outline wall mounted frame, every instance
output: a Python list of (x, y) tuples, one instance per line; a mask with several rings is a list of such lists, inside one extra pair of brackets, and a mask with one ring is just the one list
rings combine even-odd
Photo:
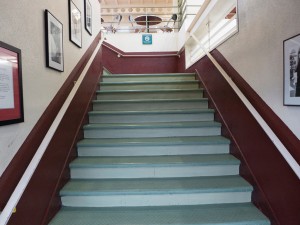
[(64, 63), (63, 42), (63, 24), (57, 19), (47, 10), (45, 10), (45, 20), (46, 52), (46, 66), (55, 70), (62, 72), (64, 71)]
[(84, 0), (84, 4), (85, 20), (85, 28), (90, 35), (92, 35), (92, 6), (90, 2), (88, 1), (90, 0)]
[(283, 62), (284, 68), (284, 105), (300, 105), (300, 34), (297, 35), (288, 39), (283, 42), (283, 46), (284, 64)]
[(23, 98), (22, 89), (22, 75), (21, 54), (21, 50), (12, 46), (7, 44), (0, 41), (0, 126), (24, 122)]
[(81, 13), (77, 6), (72, 2), (74, 1), (69, 0), (69, 37), (70, 41), (80, 48), (82, 47), (82, 18)]

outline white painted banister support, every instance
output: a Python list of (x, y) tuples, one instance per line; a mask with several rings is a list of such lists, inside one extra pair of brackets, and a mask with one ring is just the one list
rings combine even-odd
[(199, 45), (203, 50), (208, 57), (216, 67), (229, 84), (254, 117), (265, 132), (272, 141), (277, 148), (281, 154), (285, 159), (297, 176), (300, 180), (300, 166), (297, 162), (292, 156), (273, 131), (248, 100), (232, 80), (230, 77), (215, 59), (210, 53), (201, 43), (197, 37), (193, 34), (190, 34), (190, 38), (191, 36)]
[(0, 225), (6, 225), (8, 222), (14, 210), (25, 190), (31, 178), (37, 167), (47, 148), (49, 143), (69, 106), (78, 89), (90, 66), (98, 51), (102, 44), (103, 40), (102, 39), (94, 51), (90, 59), (81, 74), (70, 93), (59, 112), (56, 117), (47, 133), (30, 163), (10, 198), (4, 209), (0, 215)]

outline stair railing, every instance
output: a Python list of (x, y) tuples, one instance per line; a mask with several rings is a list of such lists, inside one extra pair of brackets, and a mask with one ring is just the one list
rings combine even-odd
[(8, 223), (11, 216), (15, 209), (27, 186), (36, 169), (48, 146), (63, 117), (67, 110), (81, 83), (86, 75), (87, 71), (101, 46), (104, 39), (101, 39), (98, 45), (95, 49), (93, 53), (85, 67), (74, 86), (64, 103), (62, 107), (54, 120), (48, 131), (40, 145), (31, 161), (11, 196), (6, 205), (4, 209), (0, 215), (0, 225), (5, 225)]
[(187, 31), (188, 35), (187, 41), (192, 38), (199, 46), (211, 61), (226, 80), (248, 109), (274, 144), (284, 158), (297, 176), (300, 180), (300, 166), (290, 153), (288, 150), (274, 132), (270, 126), (259, 113), (246, 97), (243, 93), (232, 80), (230, 77), (213, 56), (210, 54), (209, 49), (206, 48), (197, 37), (194, 33), (204, 20), (203, 17), (207, 15), (209, 9), (210, 11), (211, 4), (216, 4), (217, 0), (205, 0), (202, 7), (192, 22), (190, 26)]
[(170, 57), (175, 56), (179, 57), (179, 54), (178, 53), (170, 54), (171, 53), (165, 54), (131, 54), (133, 55), (129, 54), (125, 54), (120, 51), (117, 50), (109, 45), (109, 44), (105, 42), (104, 41), (102, 45), (106, 47), (116, 53), (118, 57)]

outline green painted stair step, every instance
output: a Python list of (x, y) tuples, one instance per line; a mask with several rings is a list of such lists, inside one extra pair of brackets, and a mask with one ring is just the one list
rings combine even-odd
[(248, 184), (245, 180), (238, 176), (216, 176), (212, 177), (194, 177), (176, 178), (120, 179), (96, 179), (90, 180), (74, 179), (67, 183), (60, 193), (63, 206), (82, 207), (108, 207), (141, 206), (193, 205), (205, 204), (242, 203), (251, 201), (252, 186)]
[(128, 167), (157, 166), (165, 166), (176, 165), (180, 166), (191, 165), (205, 165), (203, 166), (212, 165), (217, 165), (221, 164), (224, 165), (228, 165), (232, 164), (236, 165), (240, 163), (235, 157), (229, 154), (207, 154), (205, 155), (185, 155), (177, 156), (179, 155), (171, 156), (137, 156), (131, 157), (127, 156), (119, 157), (79, 157), (70, 164), (70, 168), (91, 168), (120, 167), (124, 168)]
[(203, 136), (220, 135), (221, 129), (221, 124), (217, 122), (211, 121), (189, 121), (187, 122), (168, 122), (136, 123), (128, 123), (130, 124), (122, 123), (118, 124), (114, 123), (106, 124), (103, 123), (99, 124), (89, 124), (84, 127), (84, 138), (125, 138), (148, 137), (165, 137), (188, 136)]
[(268, 220), (256, 207), (249, 203), (243, 203), (241, 204), (219, 204), (191, 206), (154, 207), (149, 207), (103, 208), (85, 208), (63, 207), (55, 218), (51, 221), (50, 225), (63, 225), (70, 224), (71, 220), (73, 225), (271, 225)]
[(194, 99), (188, 98), (186, 99), (162, 99), (140, 100), (95, 100), (91, 103), (93, 103), (93, 110), (99, 111), (128, 110), (132, 110), (136, 111), (141, 110), (150, 110), (148, 111), (157, 110), (186, 109), (202, 109), (208, 107), (208, 99), (204, 98), (200, 98)]
[(182, 74), (178, 73), (180, 74), (123, 74), (103, 75), (102, 78), (102, 82), (110, 82), (115, 81), (119, 82), (126, 81), (174, 81), (191, 80), (195, 80), (195, 74), (191, 73), (192, 74), (185, 73), (187, 74)]
[(198, 88), (199, 84), (199, 82), (195, 80), (191, 80), (193, 81), (155, 81), (141, 82), (137, 81), (117, 82), (101, 82), (100, 85), (100, 90), (142, 90), (167, 89), (189, 89), (187, 88), (193, 89)]
[(193, 98), (202, 98), (203, 96), (203, 90), (201, 89), (182, 89), (178, 90), (170, 89), (164, 89), (160, 90), (108, 90), (110, 91), (103, 90), (97, 91), (97, 99), (100, 100), (111, 100), (142, 99), (172, 99)]
[(104, 139), (83, 139), (77, 143), (78, 152), (79, 156), (132, 156), (169, 155), (214, 154), (218, 154), (229, 153), (229, 145), (230, 141), (222, 136), (199, 136), (197, 137), (175, 137), (153, 138), (136, 138), (110, 139), (112, 138)]
[(64, 188), (60, 192), (62, 196), (75, 195), (84, 195), (88, 196), (93, 195), (125, 194), (129, 195), (138, 193), (153, 194), (159, 193), (164, 194), (178, 193), (195, 192), (201, 192), (205, 193), (212, 192), (228, 192), (235, 191), (240, 192), (247, 191), (251, 191), (252, 187), (245, 180), (238, 176), (221, 176), (217, 177), (195, 177), (191, 178), (189, 177), (185, 178), (147, 179), (101, 179), (103, 180), (93, 179), (89, 180), (75, 179), (66, 184)]
[(171, 156), (152, 156), (102, 157), (79, 157), (70, 164), (71, 173), (71, 177), (75, 179), (92, 179), (115, 178), (146, 178), (169, 177), (216, 176), (225, 175), (237, 175), (239, 171), (239, 160), (228, 154), (214, 154), (208, 155), (193, 155)]
[(230, 141), (221, 136), (221, 124), (214, 121), (214, 110), (208, 108), (208, 99), (203, 97), (203, 91), (199, 86), (199, 81), (195, 80), (195, 74), (107, 74), (102, 76), (102, 80), (99, 85), (100, 90), (96, 92), (97, 100), (92, 101), (93, 111), (89, 112), (89, 124), (84, 127), (84, 139), (77, 143), (78, 157), (70, 163), (71, 179), (60, 191), (63, 208), (49, 225), (168, 225), (270, 225), (268, 219), (258, 210), (251, 203), (252, 186), (239, 175), (239, 160), (229, 154)]
[(127, 123), (148, 122), (167, 122), (190, 121), (212, 121), (214, 118), (214, 109), (199, 109), (177, 110), (156, 110), (148, 111), (150, 110), (136, 111), (93, 111), (89, 112), (89, 123)]

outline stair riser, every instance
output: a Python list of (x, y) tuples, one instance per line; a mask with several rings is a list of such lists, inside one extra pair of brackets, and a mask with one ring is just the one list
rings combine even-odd
[(152, 110), (158, 110), (179, 109), (200, 109), (207, 108), (208, 106), (208, 102), (206, 101), (201, 101), (199, 102), (159, 102), (139, 103), (106, 103), (102, 102), (93, 104), (93, 109), (96, 110), (109, 110), (107, 111), (114, 110), (134, 111), (143, 110), (147, 110), (151, 111)]
[(104, 83), (100, 85), (100, 90), (151, 90), (170, 89), (176, 89), (180, 90), (181, 89), (193, 89), (198, 88), (198, 83), (194, 82), (193, 83), (189, 83), (173, 84), (162, 84), (164, 83), (158, 84), (124, 84), (118, 85), (116, 84), (112, 85), (106, 84)]
[(196, 99), (198, 98), (202, 98), (204, 94), (200, 91), (196, 91), (198, 92), (193, 92), (187, 93), (189, 92), (175, 93), (108, 93), (103, 93), (97, 94), (97, 99), (100, 100), (125, 100), (129, 99), (133, 100), (144, 99), (173, 99), (192, 98)]
[(118, 77), (111, 75), (113, 76), (107, 77), (108, 76), (103, 77), (102, 82), (143, 82), (151, 81), (149, 82), (166, 81), (193, 81), (195, 80), (195, 76), (194, 75), (192, 76), (188, 75), (182, 76), (147, 76), (141, 77), (143, 76), (139, 76), (127, 77), (129, 76), (122, 77)]
[(181, 177), (210, 176), (233, 175), (237, 175), (239, 171), (239, 165), (213, 165), (211, 166), (179, 166), (147, 167), (129, 167), (121, 168), (116, 166), (116, 168), (71, 168), (71, 178), (78, 179), (98, 179), (129, 178), (160, 178)]
[(125, 129), (127, 128), (121, 129), (100, 129), (84, 130), (84, 137), (87, 138), (132, 138), (155, 137), (169, 137), (192, 136), (211, 136), (220, 135), (220, 127), (202, 127), (200, 128), (166, 128), (144, 129)]
[(251, 201), (251, 192), (222, 192), (220, 193), (216, 192), (214, 193), (189, 193), (173, 194), (169, 193), (161, 194), (136, 194), (124, 195), (121, 193), (116, 195), (76, 196), (62, 196), (62, 202), (63, 206), (78, 207), (122, 207), (129, 206), (133, 207), (140, 206), (164, 206), (187, 205), (217, 204), (234, 203), (243, 203)]
[(121, 115), (90, 115), (89, 118), (89, 122), (92, 123), (130, 123), (151, 122), (163, 122), (194, 121), (213, 121), (214, 117), (214, 113), (199, 113), (195, 114), (143, 114)]
[(107, 147), (104, 146), (100, 147), (82, 147), (78, 146), (78, 155), (81, 156), (148, 156), (171, 155), (185, 155), (208, 154), (216, 154), (229, 153), (229, 144), (223, 144), (221, 145), (168, 145), (146, 146), (129, 146)]

